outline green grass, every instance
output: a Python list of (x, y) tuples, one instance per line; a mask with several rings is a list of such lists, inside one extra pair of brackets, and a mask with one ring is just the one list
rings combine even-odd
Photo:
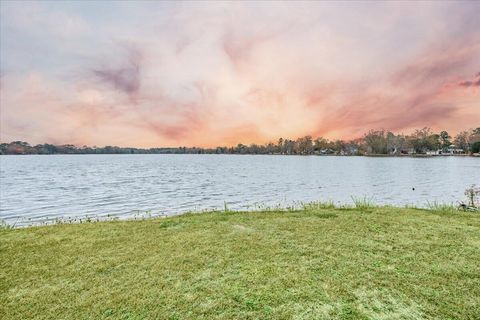
[(117, 221), (58, 225), (17, 229), (1, 229), (0, 234), (0, 318), (5, 319), (480, 319), (480, 214), (443, 211), (373, 207), (360, 200), (358, 208), (351, 207), (335, 208), (329, 204), (313, 205), (302, 210), (253, 212), (248, 213), (226, 212), (196, 214), (140, 221)]

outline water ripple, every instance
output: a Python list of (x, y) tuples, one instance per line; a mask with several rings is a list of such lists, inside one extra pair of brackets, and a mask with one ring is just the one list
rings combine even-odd
[(261, 205), (273, 206), (280, 205), (286, 206), (299, 201), (326, 200), (350, 204), (352, 196), (360, 197), (367, 196), (382, 204), (405, 205), (422, 205), (434, 201), (449, 203), (463, 200), (465, 188), (474, 183), (480, 184), (480, 160), (475, 158), (445, 157), (430, 159), (399, 158), (330, 157), (210, 155), (59, 155), (55, 156), (0, 156), (0, 218), (9, 223), (34, 224), (58, 218), (83, 218), (87, 215), (131, 218), (146, 212), (153, 215), (178, 213), (193, 210), (222, 209), (226, 202), (231, 209), (248, 209)]

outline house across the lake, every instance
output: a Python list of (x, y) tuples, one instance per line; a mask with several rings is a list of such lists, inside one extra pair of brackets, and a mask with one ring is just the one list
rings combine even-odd
[(466, 152), (461, 148), (459, 148), (454, 145), (450, 145), (446, 151), (447, 152), (443, 152), (443, 154), (463, 154)]

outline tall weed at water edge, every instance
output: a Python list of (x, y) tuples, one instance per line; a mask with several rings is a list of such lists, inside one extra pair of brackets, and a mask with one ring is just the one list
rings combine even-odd
[(315, 201), (306, 203), (302, 203), (301, 208), (302, 209), (305, 211), (311, 210), (326, 209), (335, 209), (336, 207), (335, 203), (331, 200), (323, 202), (324, 201)]
[(453, 213), (459, 210), (452, 204), (438, 203), (440, 202), (435, 201), (433, 202), (427, 202), (427, 204), (426, 206), (428, 210), (444, 213)]
[(357, 197), (353, 196), (351, 197), (354, 204), (355, 208), (362, 210), (371, 209), (376, 207), (375, 202), (374, 204), (373, 199), (366, 196), (362, 197)]

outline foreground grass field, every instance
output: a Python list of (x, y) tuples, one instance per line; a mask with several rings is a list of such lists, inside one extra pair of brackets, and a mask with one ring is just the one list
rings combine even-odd
[(285, 212), (209, 213), (139, 221), (122, 221), (49, 226), (0, 231), (0, 318), (5, 319), (480, 319), (480, 215), (476, 214), (389, 208), (328, 209), (312, 207), (306, 210)]

